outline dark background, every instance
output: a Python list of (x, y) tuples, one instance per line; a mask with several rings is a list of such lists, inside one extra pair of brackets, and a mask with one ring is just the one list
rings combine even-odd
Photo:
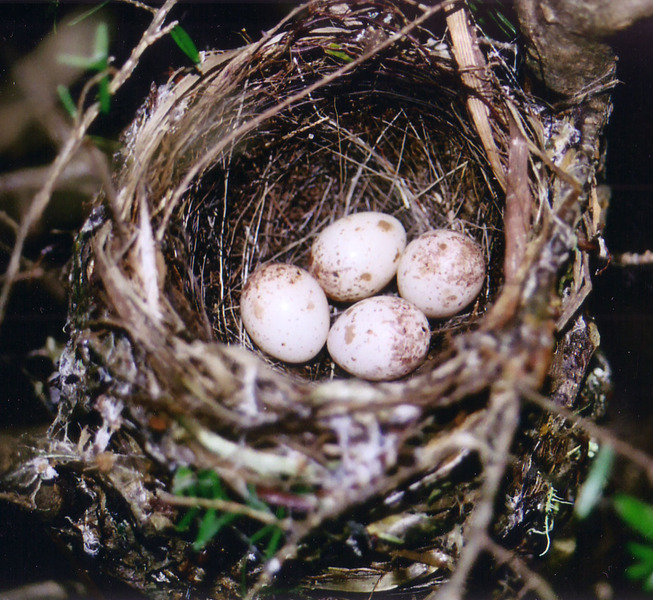
[[(613, 253), (653, 250), (653, 52), (649, 43), (653, 36), (653, 20), (648, 20), (609, 40), (619, 57), (618, 74), (621, 83), (613, 92), (614, 110), (607, 132), (607, 167), (605, 178), (613, 191), (604, 238)], [(602, 337), (602, 347), (613, 369), (614, 389), (606, 424), (632, 443), (653, 454), (653, 267), (624, 268), (612, 265), (594, 279), (594, 291), (588, 303), (588, 312), (596, 318)], [(63, 341), (66, 305), (55, 301), (36, 283), (17, 285), (5, 322), (0, 329), (0, 429), (25, 427), (48, 422), (50, 417), (35, 397), (27, 371), (45, 377), (52, 365), (44, 358), (26, 358), (27, 353), (43, 346), (48, 335)], [(623, 547), (624, 530), (618, 527), (607, 505), (579, 527), (579, 550), (572, 569), (549, 573), (566, 598), (591, 598), (597, 582), (609, 582), (617, 589), (617, 598), (637, 597), (637, 587), (623, 580), (623, 568), (630, 561)], [(0, 591), (29, 581), (79, 579), (80, 573), (37, 523), (5, 504), (0, 504)], [(287, 14), (293, 3), (267, 2), (194, 2), (179, 4), (173, 14), (201, 49), (237, 47), (243, 43), (243, 27), (253, 40)], [(0, 94), (11, 95), (11, 69), (16, 60), (31, 50), (66, 14), (80, 6), (64, 2), (0, 3)], [(186, 66), (188, 61), (168, 37), (149, 49), (133, 77), (113, 101), (110, 115), (99, 119), (92, 133), (115, 140), (148, 93), (151, 82), (164, 83), (170, 67)], [(149, 15), (131, 6), (113, 3), (106, 8), (111, 24), (111, 51), (121, 65), (149, 22)], [(69, 254), (76, 221), (56, 234), (32, 240), (27, 249), (31, 257), (63, 264)], [(652, 502), (653, 498), (640, 473), (625, 463), (618, 463), (607, 491), (624, 490)], [(54, 157), (54, 149), (45, 147), (35, 151), (0, 155), (0, 172), (43, 163)], [(125, 599), (129, 593), (118, 587), (113, 594)], [(108, 582), (100, 582), (104, 591), (110, 590)], [(70, 219), (82, 219), (82, 212)], [(0, 256), (4, 268), (6, 256)]]

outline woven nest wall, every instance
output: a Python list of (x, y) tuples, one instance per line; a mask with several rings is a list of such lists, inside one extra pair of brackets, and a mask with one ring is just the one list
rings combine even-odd
[[(449, 579), (456, 569), (466, 540), (484, 524), (474, 521), (474, 506), (487, 501), (497, 510), (492, 536), (527, 557), (543, 551), (553, 501), (573, 500), (587, 451), (587, 437), (555, 416), (525, 408), (522, 400), (542, 389), (563, 406), (593, 410), (595, 399), (583, 386), (597, 341), (592, 324), (574, 316), (587, 270), (587, 258), (575, 248), (575, 229), (591, 227), (592, 184), (582, 191), (562, 159), (582, 143), (570, 114), (555, 116), (520, 91), (513, 71), (514, 49), (482, 40), (479, 68), (463, 68), (441, 11), (427, 13), (411, 2), (352, 2), (314, 1), (299, 9), (260, 41), (233, 52), (207, 52), (197, 70), (179, 73), (153, 93), (128, 131), (116, 163), (115, 190), (100, 198), (80, 236), (73, 268), (69, 342), (56, 383), (61, 411), (51, 431), (51, 447), (60, 453), (59, 467), (86, 496), (86, 509), (59, 529), (90, 556), (103, 555), (103, 569), (157, 598), (192, 590), (216, 597), (256, 595), (263, 585), (319, 593), (426, 593)], [(488, 273), (479, 298), (460, 315), (434, 322), (428, 359), (415, 373), (397, 382), (369, 383), (347, 375), (323, 352), (310, 362), (293, 367), (273, 360), (252, 346), (239, 317), (240, 294), (248, 274), (270, 259), (305, 266), (315, 233), (342, 215), (371, 210), (392, 214), (402, 222), (410, 238), (435, 227), (463, 231), (482, 245)], [(198, 543), (202, 525), (215, 533)], [(503, 573), (510, 591), (515, 578)], [(555, 505), (561, 521), (566, 505)]]

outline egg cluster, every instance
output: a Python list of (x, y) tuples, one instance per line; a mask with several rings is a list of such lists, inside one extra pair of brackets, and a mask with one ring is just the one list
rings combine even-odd
[[(446, 230), (429, 231), (408, 243), (404, 227), (395, 217), (379, 212), (361, 212), (341, 218), (328, 226), (317, 235), (312, 246), (307, 270), (289, 264), (269, 263), (256, 270), (246, 281), (241, 296), (241, 316), (244, 326), (253, 342), (271, 356), (290, 363), (303, 363), (315, 357), (325, 344), (333, 360), (342, 368), (355, 376), (370, 380), (392, 380), (410, 373), (425, 359), (430, 343), (430, 328), (428, 318), (442, 318), (454, 315), (473, 301), (481, 290), (485, 276), (485, 264), (481, 248), (475, 241), (457, 232)], [(352, 303), (330, 326), (330, 306), (328, 301)], [(374, 296), (389, 284), (396, 275), (399, 297), (388, 295)]]

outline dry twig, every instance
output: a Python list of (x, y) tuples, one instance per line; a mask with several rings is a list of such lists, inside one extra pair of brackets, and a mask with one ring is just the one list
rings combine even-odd
[(504, 233), (505, 245), (504, 272), (507, 285), (513, 282), (525, 257), (530, 228), (533, 203), (529, 185), (529, 154), (526, 140), (518, 129), (514, 119), (510, 116), (510, 133), (511, 137), (508, 160), (508, 170), (506, 186), (506, 203), (504, 211)]
[(532, 591), (536, 592), (541, 600), (558, 600), (558, 596), (547, 581), (527, 565), (519, 556), (503, 547), (487, 536), (484, 543), (486, 550), (494, 556), (498, 563), (503, 563), (508, 565), (520, 578), (523, 583), (523, 591)]
[(464, 595), (465, 584), (479, 556), (485, 547), (489, 527), (494, 519), (496, 498), (502, 483), (510, 457), (510, 449), (519, 423), (520, 403), (519, 397), (514, 390), (514, 384), (510, 382), (500, 382), (494, 386), (491, 394), (485, 442), (487, 446), (481, 450), (481, 458), (484, 464), (480, 497), (471, 516), (466, 534), (466, 541), (451, 578), (443, 587), (429, 594), (425, 600), (461, 600)]
[(283, 529), (287, 529), (289, 524), (275, 517), (272, 513), (261, 511), (240, 503), (217, 498), (211, 499), (196, 497), (179, 496), (162, 491), (158, 491), (158, 497), (163, 501), (174, 506), (199, 507), (242, 515), (263, 523), (275, 525)]
[(622, 266), (641, 266), (653, 264), (653, 251), (647, 250), (642, 253), (634, 253), (628, 252), (617, 255), (614, 259), (615, 264)]
[(479, 52), (473, 30), (469, 24), (466, 10), (462, 7), (457, 7), (455, 2), (447, 2), (447, 22), (451, 36), (454, 55), (459, 68), (462, 72), (461, 79), (476, 95), (469, 97), (467, 101), (469, 111), (489, 160), (494, 174), (502, 188), (506, 189), (506, 179), (505, 172), (493, 134), (487, 102), (487, 83), (484, 79), (487, 68), (483, 55)]
[[(21, 222), (17, 233), (13, 251), (4, 278), (0, 295), (0, 325), (3, 321), (13, 285), (19, 273), (21, 257), (26, 240), (33, 226), (38, 222), (49, 203), (58, 180), (79, 149), (89, 128), (101, 111), (98, 102), (88, 108), (63, 145), (50, 169), (48, 176), (43, 186), (35, 196)], [(175, 24), (171, 24), (166, 28), (162, 28), (166, 17), (177, 0), (167, 0), (165, 4), (158, 10), (152, 22), (143, 35), (128, 59), (109, 84), (109, 92), (114, 95), (134, 71), (143, 52)]]

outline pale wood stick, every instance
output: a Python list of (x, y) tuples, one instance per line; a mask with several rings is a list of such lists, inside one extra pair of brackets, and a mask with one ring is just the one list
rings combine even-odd
[(467, 101), (468, 110), (478, 133), (497, 181), (504, 190), (506, 189), (506, 179), (504, 170), (494, 138), (489, 118), (489, 110), (482, 98), (487, 95), (486, 86), (482, 76), (487, 67), (484, 59), (478, 48), (473, 31), (468, 24), (467, 14), (465, 9), (451, 2), (446, 9), (448, 13), (446, 19), (452, 42), (453, 53), (461, 73), (461, 78), (464, 84), (474, 91), (478, 96), (470, 95)]

